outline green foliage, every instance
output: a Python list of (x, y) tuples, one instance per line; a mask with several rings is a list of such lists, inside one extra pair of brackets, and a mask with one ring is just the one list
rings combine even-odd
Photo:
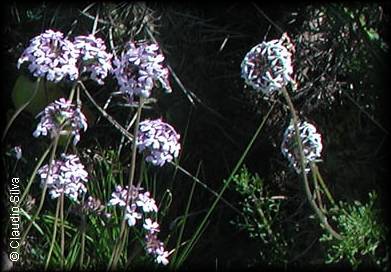
[(279, 216), (280, 206), (280, 199), (270, 197), (270, 193), (265, 186), (263, 181), (258, 174), (251, 174), (244, 165), (233, 178), (232, 186), (244, 199), (238, 203), (242, 207), (243, 216), (236, 219), (233, 223), (239, 228), (248, 232), (250, 238), (260, 242), (260, 253), (261, 261), (270, 264), (282, 264), (286, 262), (287, 244), (282, 234), (278, 231), (278, 227), (277, 223), (280, 222)]
[(370, 263), (374, 263), (385, 270), (388, 265), (388, 252), (385, 257), (378, 256), (377, 252), (381, 244), (385, 242), (385, 236), (386, 228), (379, 220), (379, 211), (374, 206), (377, 197), (375, 193), (369, 193), (369, 202), (365, 204), (355, 200), (352, 204), (340, 202), (338, 208), (331, 210), (332, 218), (337, 222), (340, 233), (344, 238), (341, 240), (337, 240), (329, 235), (325, 234), (319, 240), (327, 244), (327, 250), (326, 263), (337, 263), (343, 260), (347, 260), (355, 270), (363, 262), (365, 256)]

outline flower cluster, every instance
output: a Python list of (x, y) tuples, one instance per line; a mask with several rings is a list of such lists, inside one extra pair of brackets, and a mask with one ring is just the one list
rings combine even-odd
[(146, 250), (148, 254), (152, 255), (155, 259), (156, 262), (165, 265), (166, 265), (170, 262), (168, 260), (169, 252), (165, 251), (164, 244), (158, 239), (156, 234), (152, 232), (148, 232), (145, 237), (146, 243)]
[[(109, 203), (110, 206), (114, 206), (117, 205), (121, 207), (126, 207), (126, 211), (125, 218), (127, 221), (129, 226), (133, 226), (137, 223), (137, 219), (142, 219), (142, 212), (146, 213), (153, 212), (157, 212), (158, 210), (154, 199), (150, 197), (150, 193), (148, 192), (141, 193), (142, 188), (137, 188), (133, 186), (130, 191), (127, 186), (124, 188), (117, 186), (111, 196)], [(126, 206), (126, 200), (129, 193), (129, 205)]]
[(52, 138), (59, 134), (66, 134), (71, 133), (74, 137), (73, 143), (75, 146), (80, 139), (80, 129), (86, 131), (87, 125), (86, 118), (79, 108), (75, 108), (73, 104), (69, 101), (63, 98), (58, 99), (60, 100), (55, 101), (47, 106), (44, 110), (37, 115), (37, 117), (41, 116), (41, 119), (37, 126), (37, 127), (33, 134), (34, 137), (39, 137), (40, 135), (47, 136), (49, 132)]
[(286, 41), (289, 39), (285, 33), (279, 40), (272, 40), (268, 42), (263, 42), (253, 47), (246, 55), (241, 64), (241, 75), (247, 84), (253, 87), (256, 91), (262, 91), (265, 95), (270, 95), (274, 92), (279, 90), (288, 84), (289, 82), (294, 83), (294, 81), (291, 77), (293, 73), (292, 60), (292, 43), (287, 44)]
[(121, 54), (120, 59), (116, 58), (113, 62), (116, 67), (113, 70), (118, 83), (120, 87), (120, 92), (132, 103), (134, 95), (138, 96), (149, 97), (153, 88), (158, 81), (161, 85), (167, 92), (171, 92), (171, 88), (168, 79), (169, 74), (168, 69), (163, 67), (162, 62), (164, 61), (164, 57), (160, 52), (159, 46), (154, 43), (150, 44), (144, 41), (138, 42), (134, 42), (130, 41), (127, 46), (126, 50)]
[[(321, 135), (317, 132), (315, 126), (309, 123), (304, 121), (297, 125), (299, 126), (300, 138), (302, 142), (305, 159), (305, 170), (307, 174), (310, 171), (309, 162), (314, 161), (320, 158), (322, 149)], [(294, 125), (292, 124), (285, 130), (283, 141), (281, 145), (281, 151), (285, 157), (289, 160), (291, 164), (295, 169), (297, 173), (301, 173), (300, 162), (300, 157), (296, 142), (295, 132)]]
[[(148, 191), (142, 192), (143, 188), (132, 186), (130, 190), (127, 185), (124, 189), (123, 187), (118, 185), (112, 194), (108, 204), (109, 206), (113, 206), (117, 205), (126, 209), (125, 218), (127, 221), (129, 226), (135, 226), (140, 219), (144, 217), (143, 228), (147, 231), (146, 238), (146, 250), (148, 254), (152, 255), (157, 263), (167, 264), (168, 262), (167, 258), (169, 254), (164, 248), (164, 244), (158, 240), (157, 233), (160, 231), (158, 223), (145, 215), (152, 212), (156, 213), (158, 212), (158, 208), (154, 199), (150, 197), (150, 193)], [(125, 205), (128, 197), (129, 204)]]
[(79, 75), (86, 72), (90, 72), (91, 78), (100, 84), (103, 84), (103, 80), (111, 69), (111, 61), (112, 55), (106, 52), (106, 48), (103, 41), (99, 38), (96, 38), (92, 35), (76, 37), (73, 43), (64, 37), (63, 33), (58, 31), (49, 30), (31, 39), (30, 44), (24, 51), (18, 61), (17, 67), (19, 68), (22, 63), (26, 61), (30, 63), (28, 67), (29, 71), (36, 77), (45, 77), (50, 81), (58, 82), (67, 77), (71, 80), (77, 80)]
[(87, 72), (91, 72), (91, 79), (102, 85), (104, 84), (103, 79), (107, 77), (112, 68), (111, 63), (112, 54), (106, 53), (106, 47), (103, 40), (91, 34), (87, 36), (77, 36), (74, 40), (74, 44), (77, 50), (79, 50), (81, 60), (80, 69), (80, 74)]
[(173, 127), (157, 118), (156, 120), (146, 120), (140, 123), (139, 130), (137, 137), (137, 146), (140, 152), (144, 151), (146, 155), (145, 160), (155, 165), (162, 166), (167, 162), (171, 161), (179, 155), (180, 147), (179, 138), (180, 140), (180, 135), (176, 133)]
[(41, 179), (41, 185), (42, 187), (46, 184), (52, 199), (57, 198), (62, 193), (69, 198), (75, 201), (79, 201), (78, 200), (79, 193), (85, 193), (87, 189), (84, 184), (84, 183), (88, 181), (88, 173), (84, 169), (84, 167), (81, 163), (79, 158), (75, 155), (70, 155), (62, 154), (60, 160), (53, 161), (49, 171), (49, 165), (45, 165), (38, 170), (37, 172)]
[(36, 77), (45, 77), (50, 81), (58, 82), (67, 77), (71, 80), (77, 80), (79, 73), (76, 64), (79, 56), (79, 52), (69, 40), (63, 37), (63, 33), (51, 30), (46, 30), (45, 32), (31, 39), (30, 44), (24, 51), (18, 61), (17, 67), (19, 68), (22, 63), (26, 61), (30, 63), (28, 67), (29, 71)]

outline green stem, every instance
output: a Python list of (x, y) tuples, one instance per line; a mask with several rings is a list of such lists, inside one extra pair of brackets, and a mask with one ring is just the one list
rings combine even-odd
[(51, 174), (52, 166), (55, 156), (57, 148), (59, 137), (59, 135), (57, 135), (54, 140), (51, 156), (49, 160), (47, 177), (45, 181), (44, 187), (42, 192), (40, 202), (37, 210), (26, 229), (21, 239), (21, 244), (23, 244), (23, 243), (26, 238), (33, 223), (38, 216), (41, 210), (42, 209), (46, 194), (47, 188), (47, 183), (49, 178)]
[(60, 198), (60, 210), (61, 228), (61, 269), (64, 269), (64, 264), (65, 256), (64, 251), (65, 253), (65, 241), (64, 222), (64, 192), (62, 192)]
[(58, 216), (60, 208), (60, 201), (61, 203), (60, 197), (57, 201), (56, 212), (54, 226), (52, 238), (50, 247), (44, 270), (47, 270), (48, 266), (50, 262), (51, 256), (53, 251), (54, 245), (56, 238), (57, 228)]
[[(326, 211), (323, 205), (323, 200), (322, 202), (321, 194), (318, 181), (317, 182), (317, 177), (315, 172), (313, 171), (311, 171), (312, 175), (312, 179), (314, 184), (314, 189), (316, 196), (316, 198), (318, 202), (318, 206), (323, 213), (326, 214)], [(312, 162), (311, 163), (312, 165)]]
[(326, 217), (319, 208), (316, 203), (312, 195), (307, 177), (305, 170), (305, 165), (304, 158), (305, 158), (303, 150), (302, 142), (300, 138), (300, 132), (298, 126), (299, 121), (295, 110), (292, 102), (286, 88), (282, 88), (282, 92), (291, 112), (295, 131), (296, 143), (297, 141), (300, 157), (300, 164), (303, 180), (305, 191), (306, 194), (311, 206), (315, 212), (323, 226), (332, 236), (341, 241), (342, 236), (335, 231), (329, 224)]
[[(85, 241), (86, 219), (85, 213), (83, 210), (82, 217), (82, 226), (81, 232), (82, 230), (81, 245), (81, 251), (79, 263), (79, 270), (82, 270), (83, 266), (84, 257), (85, 247)], [(82, 203), (82, 207), (84, 207), (84, 197), (83, 195)]]
[[(210, 216), (217, 204), (222, 197), (223, 194), (228, 187), (234, 176), (242, 164), (245, 158), (253, 144), (258, 136), (270, 114), (274, 108), (275, 104), (274, 102), (267, 114), (262, 121), (260, 125), (256, 131), (253, 136), (242, 155), (235, 166), (228, 179), (223, 186), (215, 200), (212, 204), (207, 213), (198, 227), (196, 231), (193, 235), (191, 240), (183, 251), (186, 252), (182, 255), (188, 254), (196, 240), (197, 236), (198, 238), (203, 228)], [(181, 260), (177, 266), (181, 266), (180, 265), (182, 261)]]
[(133, 136), (113, 118), (103, 109), (98, 105), (86, 88), (82, 82), (79, 82), (80, 85), (84, 91), (87, 97), (91, 102), (98, 110), (102, 115), (104, 117), (117, 129), (131, 141), (133, 141)]
[(32, 173), (29, 180), (27, 185), (26, 188), (25, 188), (20, 200), (20, 203), (24, 203), (23, 202), (27, 195), (34, 180), (36, 176), (38, 170), (41, 166), (43, 162), (53, 146), (53, 141), (42, 155)]
[(73, 99), (76, 88), (80, 82), (79, 81), (75, 81), (77, 82), (73, 83), (72, 88), (69, 95), (68, 100), (68, 101), (72, 101)]
[[(141, 97), (140, 98), (138, 109), (136, 115), (136, 120), (133, 132), (134, 138), (132, 146), (132, 152), (130, 169), (128, 185), (128, 193), (126, 199), (126, 203), (125, 208), (123, 212), (123, 218), (125, 217), (126, 211), (126, 206), (127, 208), (131, 199), (130, 194), (133, 186), (135, 171), (136, 163), (137, 147), (136, 138), (138, 133), (140, 120), (142, 109), (145, 100)], [(117, 252), (112, 253), (116, 253), (111, 264), (109, 264), (109, 270), (116, 270), (119, 257), (120, 257), (122, 249), (125, 243), (123, 238), (126, 222), (124, 218), (121, 223), (121, 228), (119, 237), (118, 242), (118, 248)]]
[(328, 189), (324, 182), (324, 181), (316, 164), (311, 164), (311, 168), (314, 173), (315, 171), (317, 178), (317, 182), (318, 180), (320, 184), (327, 197), (332, 204), (332, 205), (336, 206), (335, 200), (334, 199)]

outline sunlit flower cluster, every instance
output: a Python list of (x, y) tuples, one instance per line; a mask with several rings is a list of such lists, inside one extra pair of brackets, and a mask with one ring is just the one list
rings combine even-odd
[[(137, 188), (133, 186), (129, 192), (128, 187), (122, 188), (119, 184), (115, 189), (111, 196), (109, 203), (110, 206), (114, 206), (117, 205), (121, 207), (126, 207), (125, 219), (127, 220), (129, 226), (134, 226), (137, 222), (137, 220), (142, 218), (142, 213), (157, 212), (158, 210), (154, 199), (150, 197), (150, 193), (148, 192), (141, 193), (142, 188)], [(129, 193), (129, 196), (128, 205), (126, 206), (126, 201)]]
[(159, 240), (156, 234), (156, 233), (150, 231), (146, 234), (145, 238), (146, 244), (145, 248), (148, 254), (149, 254), (154, 257), (155, 261), (156, 262), (165, 265), (166, 265), (170, 262), (168, 260), (169, 252), (166, 251), (164, 247), (164, 243)]
[[(305, 171), (308, 172), (310, 171), (309, 162), (311, 162), (320, 159), (321, 155), (322, 147), (321, 135), (317, 131), (314, 125), (304, 121), (297, 125), (299, 126), (300, 138), (302, 142), (305, 159)], [(294, 125), (292, 124), (285, 130), (283, 141), (281, 145), (281, 151), (295, 169), (297, 173), (301, 173), (300, 161), (300, 157), (296, 141)]]
[[(152, 255), (157, 263), (161, 263), (165, 265), (168, 263), (168, 252), (164, 250), (164, 245), (157, 237), (157, 233), (160, 231), (158, 222), (152, 220), (150, 213), (158, 213), (158, 208), (154, 199), (150, 195), (149, 191), (142, 192), (144, 189), (133, 186), (130, 191), (127, 186), (124, 188), (118, 184), (111, 196), (111, 198), (108, 203), (109, 206), (119, 206), (126, 209), (125, 218), (129, 226), (135, 226), (140, 219), (144, 218), (142, 226), (147, 233), (145, 237), (146, 239), (146, 245), (145, 247), (148, 254)], [(129, 204), (126, 206), (127, 197)]]
[(75, 155), (70, 155), (62, 154), (60, 160), (56, 160), (52, 162), (50, 169), (48, 164), (40, 168), (37, 172), (41, 179), (41, 185), (42, 187), (46, 184), (52, 199), (57, 198), (62, 193), (69, 198), (75, 201), (78, 201), (79, 194), (84, 194), (87, 190), (84, 183), (88, 181), (88, 173), (84, 170), (84, 166), (81, 163), (79, 158)]
[(256, 90), (261, 91), (266, 95), (270, 95), (274, 92), (279, 90), (284, 87), (290, 82), (294, 82), (292, 78), (293, 71), (292, 60), (292, 51), (289, 46), (287, 47), (285, 42), (287, 37), (283, 36), (280, 40), (272, 40), (268, 42), (263, 42), (253, 47), (246, 55), (241, 64), (241, 75), (245, 82)]
[(70, 133), (74, 136), (73, 144), (76, 145), (80, 138), (80, 130), (86, 131), (88, 124), (87, 126), (86, 118), (83, 113), (70, 102), (63, 98), (58, 99), (60, 100), (55, 101), (47, 106), (44, 110), (37, 115), (37, 117), (41, 117), (36, 129), (33, 134), (34, 137), (39, 137), (40, 135), (47, 136), (49, 133), (51, 138), (52, 138), (59, 134), (64, 134), (66, 135)]
[(178, 157), (180, 149), (180, 142), (179, 144), (180, 135), (176, 133), (175, 129), (171, 126), (160, 119), (154, 120), (146, 120), (140, 123), (139, 130), (137, 137), (137, 146), (140, 152), (144, 152), (146, 161), (158, 166), (163, 166), (167, 162), (169, 162)]
[(51, 81), (58, 82), (65, 78), (72, 80), (76, 80), (78, 78), (79, 74), (76, 64), (79, 56), (79, 51), (75, 48), (74, 44), (64, 37), (62, 32), (50, 30), (46, 30), (45, 32), (31, 39), (29, 46), (24, 51), (18, 61), (17, 67), (20, 68), (20, 65), (25, 62), (29, 62), (28, 69), (35, 77), (46, 77), (47, 80)]
[(104, 84), (103, 79), (105, 79), (112, 68), (111, 63), (112, 54), (106, 53), (106, 47), (103, 40), (91, 34), (87, 36), (76, 36), (73, 43), (76, 49), (79, 50), (81, 63), (80, 64), (80, 74), (85, 73), (90, 73), (91, 79), (102, 85)]
[(149, 97), (154, 86), (159, 82), (163, 88), (168, 92), (171, 92), (170, 84), (168, 79), (169, 73), (168, 69), (163, 66), (164, 57), (159, 48), (158, 44), (143, 41), (134, 42), (130, 41), (121, 56), (113, 60), (114, 67), (113, 71), (120, 87), (120, 90), (130, 102), (133, 101), (133, 97), (136, 96)]

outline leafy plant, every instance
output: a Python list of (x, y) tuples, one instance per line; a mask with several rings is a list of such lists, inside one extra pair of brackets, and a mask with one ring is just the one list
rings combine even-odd
[(239, 202), (243, 215), (232, 222), (239, 228), (248, 232), (250, 238), (260, 242), (260, 249), (259, 253), (262, 261), (268, 264), (281, 264), (286, 263), (287, 247), (287, 243), (278, 227), (278, 222), (281, 221), (279, 217), (281, 199), (285, 197), (275, 197), (271, 196), (263, 181), (258, 174), (251, 174), (244, 165), (233, 178), (233, 182), (231, 186), (242, 196), (243, 200)]
[(365, 261), (374, 263), (385, 270), (387, 270), (388, 254), (386, 251), (386, 256), (380, 256), (379, 252), (381, 245), (385, 243), (386, 228), (381, 222), (379, 218), (379, 210), (375, 208), (375, 203), (377, 196), (375, 192), (369, 194), (369, 200), (367, 204), (363, 204), (357, 200), (352, 203), (340, 202), (338, 206), (330, 211), (333, 219), (337, 223), (340, 233), (344, 239), (337, 240), (328, 234), (323, 234), (320, 241), (326, 244), (326, 263), (337, 263), (343, 260), (347, 260), (355, 270)]

